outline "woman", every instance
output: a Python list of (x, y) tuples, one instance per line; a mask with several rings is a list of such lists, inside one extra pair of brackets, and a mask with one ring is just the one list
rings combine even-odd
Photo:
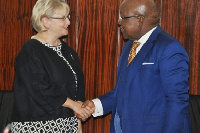
[(64, 0), (38, 0), (33, 8), (31, 20), (33, 27), (38, 33), (26, 42), (24, 44), (15, 61), (15, 71), (14, 88), (15, 100), (13, 113), (12, 132), (53, 132), (51, 133), (62, 132), (69, 133), (81, 132), (81, 123), (74, 114), (75, 112), (83, 116), (88, 116), (91, 114), (85, 109), (81, 108), (82, 102), (79, 101), (85, 101), (84, 78), (79, 60), (77, 54), (64, 42), (59, 38), (68, 34), (68, 26), (70, 25), (69, 16), (69, 7)]

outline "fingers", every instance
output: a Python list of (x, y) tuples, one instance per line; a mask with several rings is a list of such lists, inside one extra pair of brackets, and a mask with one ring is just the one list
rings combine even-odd
[(83, 114), (79, 114), (75, 112), (74, 111), (75, 116), (81, 120), (82, 121), (86, 121), (90, 116), (91, 115)]
[(75, 102), (78, 104), (76, 105), (78, 105), (76, 110), (74, 110), (74, 113), (77, 117), (78, 118), (82, 121), (84, 121), (88, 119), (95, 111), (95, 106), (93, 102), (94, 101), (88, 100), (84, 102), (84, 103), (80, 101)]
[(87, 110), (92, 114), (96, 111), (92, 108), (88, 106), (86, 106), (85, 109)]
[(82, 121), (86, 121), (88, 119), (83, 117), (82, 116), (75, 112), (74, 111), (75, 116)]
[(94, 101), (88, 100), (86, 101), (82, 104), (82, 108), (86, 108), (88, 110), (92, 113), (94, 113), (95, 109), (95, 106), (93, 102)]
[(74, 114), (80, 119), (83, 121), (84, 121), (91, 116), (92, 112), (93, 111), (91, 111), (86, 108), (82, 108), (82, 106), (83, 102), (79, 101), (76, 101), (74, 105), (73, 111), (74, 109)]
[(83, 113), (84, 117), (88, 117), (87, 118), (91, 116), (92, 112), (89, 110), (85, 108), (82, 108), (82, 115)]
[(83, 109), (84, 108), (90, 104), (90, 100), (86, 100), (88, 101), (85, 101), (82, 105)]

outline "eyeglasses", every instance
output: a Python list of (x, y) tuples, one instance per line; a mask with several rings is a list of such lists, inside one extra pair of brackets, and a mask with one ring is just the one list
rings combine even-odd
[(47, 18), (56, 19), (60, 19), (64, 21), (67, 19), (70, 19), (70, 15), (67, 15), (67, 17), (49, 17)]
[(141, 15), (134, 15), (126, 17), (121, 17), (121, 15), (119, 19), (123, 19), (121, 20), (126, 19), (134, 17), (137, 17), (135, 18), (141, 17), (145, 18), (145, 16)]

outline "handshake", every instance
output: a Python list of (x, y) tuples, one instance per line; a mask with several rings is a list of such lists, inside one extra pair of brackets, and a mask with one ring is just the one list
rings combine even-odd
[(78, 118), (82, 121), (86, 121), (95, 111), (95, 106), (93, 102), (94, 101), (88, 100), (84, 101), (86, 102), (77, 101), (75, 105), (74, 106), (73, 111), (74, 109), (74, 113), (76, 116)]

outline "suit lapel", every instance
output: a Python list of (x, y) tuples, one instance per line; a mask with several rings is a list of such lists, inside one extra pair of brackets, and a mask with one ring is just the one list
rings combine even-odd
[(128, 41), (125, 45), (123, 51), (122, 51), (120, 59), (118, 64), (119, 64), (118, 68), (117, 75), (120, 75), (122, 69), (124, 69), (124, 67), (122, 67), (127, 65), (123, 65), (128, 63), (128, 57), (130, 50), (132, 46), (133, 41), (132, 43), (132, 41)]
[(143, 46), (137, 55), (134, 59), (132, 63), (131, 63), (129, 67), (131, 67), (130, 70), (129, 75), (128, 73), (128, 78), (127, 85), (129, 86), (134, 79), (134, 78), (136, 74), (136, 72), (138, 72), (140, 68), (142, 65), (142, 64), (151, 48), (153, 47), (154, 43), (153, 43), (157, 36), (162, 30), (159, 25), (153, 32), (150, 36), (146, 43)]

